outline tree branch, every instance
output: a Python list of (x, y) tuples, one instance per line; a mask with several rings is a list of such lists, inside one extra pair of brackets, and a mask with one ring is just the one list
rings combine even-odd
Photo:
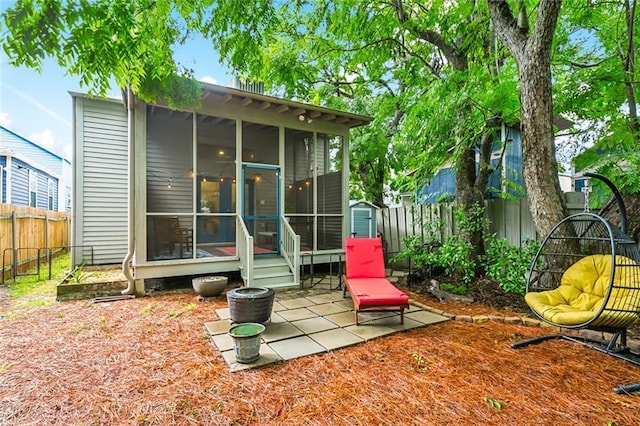
[(604, 58), (594, 63), (581, 63), (573, 61), (569, 61), (569, 65), (576, 68), (586, 69), (591, 68), (595, 68), (599, 66), (608, 60), (613, 58), (615, 56), (610, 56), (605, 58)]
[(527, 35), (526, 30), (518, 26), (517, 21), (510, 7), (505, 0), (487, 0), (491, 19), (497, 33), (502, 34), (501, 38), (518, 63), (521, 63), (524, 59), (524, 48), (527, 42)]

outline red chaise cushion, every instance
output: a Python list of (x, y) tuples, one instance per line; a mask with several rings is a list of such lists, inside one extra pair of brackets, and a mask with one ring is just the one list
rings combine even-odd
[(347, 286), (352, 297), (357, 300), (358, 305), (362, 307), (371, 306), (395, 306), (408, 304), (408, 296), (394, 286), (386, 278), (351, 278), (346, 280)]

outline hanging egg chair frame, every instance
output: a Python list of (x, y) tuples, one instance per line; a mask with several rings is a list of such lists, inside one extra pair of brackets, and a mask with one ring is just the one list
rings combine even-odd
[[(626, 213), (622, 197), (613, 183), (603, 176), (593, 173), (584, 173), (588, 177), (594, 177), (604, 182), (611, 189), (618, 204), (620, 215), (620, 229), (602, 217), (588, 211), (588, 192), (585, 192), (585, 211), (567, 217), (554, 226), (544, 239), (533, 260), (529, 271), (525, 299), (535, 315), (542, 321), (561, 329), (576, 330), (587, 329), (609, 334), (609, 341), (596, 340), (572, 334), (553, 334), (536, 337), (512, 344), (513, 349), (553, 339), (561, 339), (583, 344), (597, 350), (640, 366), (640, 353), (632, 351), (627, 345), (627, 329), (640, 319), (640, 251), (636, 242), (626, 235)], [(640, 383), (614, 387), (616, 393), (640, 392)]]

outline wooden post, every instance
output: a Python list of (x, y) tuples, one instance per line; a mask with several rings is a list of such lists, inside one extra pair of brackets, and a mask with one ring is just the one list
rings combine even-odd
[(17, 231), (16, 233), (17, 225), (17, 218), (15, 210), (12, 213), (12, 226), (11, 231), (12, 237), (11, 235), (12, 241), (12, 278), (15, 280), (17, 272), (17, 253), (16, 249), (17, 247)]

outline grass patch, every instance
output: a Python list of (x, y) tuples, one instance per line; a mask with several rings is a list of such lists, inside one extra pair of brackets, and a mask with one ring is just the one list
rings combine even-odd
[[(18, 318), (22, 314), (53, 304), (56, 299), (56, 287), (64, 278), (70, 266), (70, 254), (67, 253), (56, 257), (52, 260), (51, 275), (51, 279), (48, 279), (48, 269), (47, 265), (41, 265), (40, 272), (40, 277), (36, 275), (17, 276), (15, 280), (11, 280), (7, 285), (7, 289), (6, 294), (12, 302), (6, 317), (10, 319)], [(36, 273), (34, 268), (31, 272)]]
[(64, 278), (70, 266), (70, 254), (68, 253), (56, 257), (52, 260), (51, 279), (48, 279), (48, 272), (45, 265), (41, 265), (40, 276), (35, 275), (19, 276), (14, 280), (8, 284), (9, 297), (14, 299), (32, 296), (55, 296), (57, 284)]

